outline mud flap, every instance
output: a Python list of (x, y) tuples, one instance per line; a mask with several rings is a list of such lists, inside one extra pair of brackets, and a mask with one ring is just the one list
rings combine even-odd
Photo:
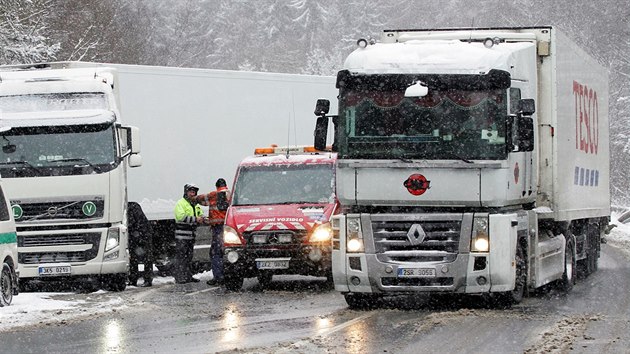
[(489, 216), (489, 225), (490, 251), (489, 260), (491, 292), (504, 292), (513, 290), (515, 285), (516, 267), (515, 258), (517, 239), (517, 214), (493, 214)]

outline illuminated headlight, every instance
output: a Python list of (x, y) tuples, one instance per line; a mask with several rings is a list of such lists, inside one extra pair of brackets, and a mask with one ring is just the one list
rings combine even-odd
[(350, 252), (362, 252), (364, 248), (362, 239), (358, 239), (354, 238), (355, 239), (350, 239), (347, 243), (347, 251)]
[(330, 224), (331, 223), (325, 223), (315, 227), (312, 231), (310, 238), (310, 242), (324, 242), (329, 241), (332, 237), (332, 228)]
[(471, 241), (471, 252), (489, 252), (489, 237), (488, 216), (482, 217), (475, 217), (473, 223), (473, 227)]
[(347, 240), (346, 246), (348, 252), (363, 252), (364, 248), (360, 219), (356, 218), (349, 217), (346, 222)]
[(224, 244), (238, 244), (238, 245), (242, 244), (241, 240), (237, 232), (232, 227), (225, 225), (224, 224), (223, 231), (223, 236)]
[(108, 230), (105, 248), (105, 252), (107, 252), (113, 249), (119, 245), (120, 235), (120, 229), (118, 228), (112, 228)]

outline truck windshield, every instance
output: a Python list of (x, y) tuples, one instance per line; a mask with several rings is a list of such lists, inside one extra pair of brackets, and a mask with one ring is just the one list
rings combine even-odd
[(340, 94), (340, 116), (338, 122), (338, 151), (343, 158), (396, 159), (400, 158), (411, 159), (480, 159), (493, 160), (506, 158), (507, 154), (506, 145), (507, 89), (474, 89), (430, 88), (427, 97), (404, 97), (404, 87), (372, 86), (365, 85), (346, 89), (342, 88)]
[(333, 164), (321, 164), (315, 165), (299, 164), (301, 165), (247, 166), (242, 166), (235, 184), (233, 196), (233, 205), (293, 204), (308, 203), (334, 203), (333, 186), (334, 180)]
[(116, 166), (116, 156), (115, 131), (113, 123), (104, 123), (102, 124), (13, 128), (3, 133), (0, 142), (2, 146), (0, 153), (0, 174), (4, 177), (23, 177), (46, 176), (73, 175), (107, 172)]

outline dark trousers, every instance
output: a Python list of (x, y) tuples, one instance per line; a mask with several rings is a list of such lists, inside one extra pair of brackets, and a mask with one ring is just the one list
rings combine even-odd
[(189, 240), (175, 239), (175, 255), (173, 273), (176, 282), (181, 283), (189, 282), (193, 275), (191, 269), (193, 254), (194, 243), (194, 239)]
[[(153, 277), (153, 267), (152, 246), (150, 237), (145, 238), (142, 243), (136, 242), (141, 238), (137, 235), (130, 235), (132, 236), (129, 243), (129, 263), (130, 261), (129, 280), (130, 284), (135, 286), (140, 276), (144, 279), (144, 283), (148, 284), (152, 283)], [(138, 270), (138, 266), (141, 261), (144, 266), (144, 271), (140, 272)]]
[(223, 253), (224, 249), (222, 233), (223, 229), (223, 225), (212, 225), (211, 230), (212, 236), (210, 253), (211, 265), (212, 270), (214, 278), (218, 281), (222, 281), (224, 276), (223, 265)]

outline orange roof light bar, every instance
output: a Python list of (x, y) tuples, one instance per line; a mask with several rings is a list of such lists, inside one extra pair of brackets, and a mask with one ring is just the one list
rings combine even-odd
[[(300, 146), (289, 146), (291, 147), (283, 146), (278, 146), (273, 143), (270, 147), (262, 148), (256, 148), (254, 151), (255, 155), (288, 154), (305, 153), (318, 153), (323, 151), (318, 150), (313, 146), (308, 146), (304, 145)], [(325, 151), (331, 151), (332, 147), (328, 145)]]

